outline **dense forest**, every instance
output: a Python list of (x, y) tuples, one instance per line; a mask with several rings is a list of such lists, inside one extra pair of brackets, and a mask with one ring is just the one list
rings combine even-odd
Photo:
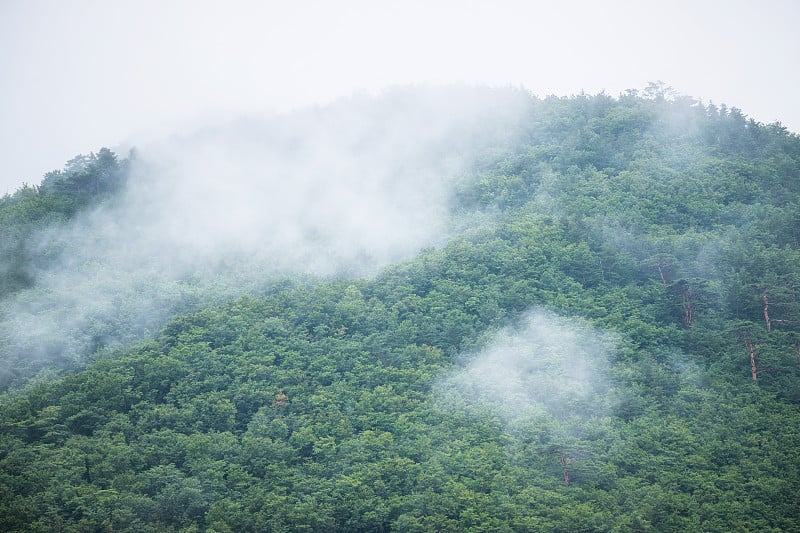
[[(368, 273), (296, 274), (283, 270), (232, 297), (182, 278), (184, 295), (161, 327), (131, 326), (124, 307), (32, 354), (28, 345), (1, 339), (0, 531), (211, 531), (506, 531), (800, 531), (800, 175), (800, 137), (778, 124), (757, 123), (735, 108), (700, 103), (655, 83), (642, 92), (539, 98), (527, 95), (512, 133), (484, 146), (449, 186), (447, 239)], [(115, 203), (134, 185), (136, 156), (123, 159), (104, 148), (0, 200), (0, 331), (10, 339), (15, 311), (44, 291), (53, 268), (67, 268), (59, 240), (42, 238)], [(103, 331), (131, 328), (112, 343)]]

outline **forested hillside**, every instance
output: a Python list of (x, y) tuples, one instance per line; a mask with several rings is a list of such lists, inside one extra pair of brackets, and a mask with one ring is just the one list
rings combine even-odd
[[(180, 278), (192, 312), (175, 315), (158, 332), (136, 331), (116, 342), (69, 342), (89, 349), (85, 357), (57, 366), (61, 345), (49, 346), (48, 356), (25, 362), (25, 351), (0, 350), (10, 376), (17, 361), (32, 367), (5, 380), (0, 415), (0, 531), (477, 531), (800, 531), (800, 147), (800, 138), (778, 124), (758, 124), (736, 109), (701, 104), (653, 85), (643, 94), (526, 98), (510, 134), (481, 145), (447, 190), (447, 239), (365, 274), (351, 268), (314, 275), (280, 270), (256, 290), (222, 300), (216, 284)], [(104, 149), (75, 166), (0, 200), (3, 313), (11, 313), (46, 284), (48, 251), (33, 246), (47, 229), (115, 201), (129, 184), (128, 164)], [(124, 306), (113, 318), (92, 319), (97, 332), (129, 326)], [(29, 382), (30, 375), (50, 365), (59, 369)]]
[(0, 258), (0, 299), (5, 299), (9, 294), (32, 285), (34, 281), (31, 276), (31, 264), (47, 262), (47, 253), (35, 249), (34, 233), (50, 226), (57, 226), (71, 219), (78, 213), (97, 204), (119, 192), (126, 180), (127, 161), (119, 162), (116, 155), (106, 147), (88, 156), (79, 156), (68, 162), (63, 171), (54, 171), (45, 175), (40, 185), (30, 186), (26, 184), (13, 194), (0, 198)]

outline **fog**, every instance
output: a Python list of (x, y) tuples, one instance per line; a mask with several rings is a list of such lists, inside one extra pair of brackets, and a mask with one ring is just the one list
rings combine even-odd
[(267, 290), (275, 279), (288, 277), (306, 282), (335, 275), (368, 275), (390, 262), (412, 257), (421, 249), (446, 242), (455, 223), (450, 210), (451, 191), (460, 180), (467, 179), (473, 161), (494, 146), (508, 146), (532, 101), (524, 91), (458, 87), (444, 89), (397, 88), (378, 97), (362, 96), (285, 115), (245, 117), (179, 135), (137, 149), (126, 193), (118, 200), (82, 216), (65, 228), (39, 234), (36, 241), (41, 249), (60, 250), (57, 263), (33, 273), (35, 288), (14, 295), (0, 306), (0, 328), (6, 368), (0, 370), (0, 380), (9, 380), (14, 368), (52, 364), (78, 364), (93, 351), (124, 345), (154, 333), (170, 315), (241, 294)]
[(151, 231), (162, 246), (174, 247), (181, 254), (229, 258), (231, 253), (253, 255), (280, 270), (324, 274), (353, 269), (360, 272), (413, 254), (423, 246), (434, 245), (446, 239), (449, 194), (456, 179), (463, 175), (478, 152), (508, 137), (517, 122), (524, 119), (528, 96), (518, 91), (453, 87), (449, 89), (395, 89), (378, 98), (363, 96), (269, 120), (240, 119), (218, 128), (208, 128), (146, 150), (147, 167), (131, 197), (129, 218), (139, 220), (139, 211), (153, 212), (143, 231)]
[(524, 429), (528, 425), (556, 421), (567, 426), (610, 414), (616, 403), (616, 395), (609, 381), (609, 358), (617, 346), (614, 335), (597, 330), (580, 318), (559, 316), (537, 307), (525, 314), (516, 325), (501, 330), (488, 339), (484, 348), (477, 353), (465, 354), (460, 368), (444, 377), (435, 385), (435, 393), (441, 408), (477, 416), (497, 417), (510, 430)]
[(194, 117), (267, 109), (284, 110), (335, 99), (359, 90), (373, 91), (396, 84), (468, 82), (498, 86), (523, 85), (539, 96), (605, 92), (613, 96), (660, 78), (685, 94), (739, 108), (762, 123), (780, 120), (794, 131), (800, 131), (800, 106), (795, 105), (800, 63), (800, 4), (791, 0), (704, 2), (676, 0), (668, 4), (627, 0), (603, 3), (578, 0), (545, 3), (507, 0), (493, 2), (411, 1), (390, 4), (361, 0), (276, 2), (187, 0), (158, 1), (32, 0), (0, 2), (0, 60), (4, 74), (0, 81), (0, 194), (11, 193), (24, 181), (36, 184), (43, 173), (96, 146), (141, 141)]

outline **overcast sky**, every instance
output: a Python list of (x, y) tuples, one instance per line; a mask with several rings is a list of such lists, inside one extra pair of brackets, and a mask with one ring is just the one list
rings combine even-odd
[(596, 1), (469, 0), (331, 1), (0, 0), (0, 194), (13, 191), (24, 181), (37, 184), (46, 171), (60, 168), (76, 154), (146, 142), (196, 123), (248, 113), (282, 111), (398, 84), (459, 82), (522, 86), (539, 96), (605, 92), (615, 96), (628, 88), (643, 88), (649, 81), (662, 80), (683, 94), (740, 108), (749, 116), (766, 123), (778, 120), (795, 132), (800, 131), (800, 30), (800, 2), (792, 0)]

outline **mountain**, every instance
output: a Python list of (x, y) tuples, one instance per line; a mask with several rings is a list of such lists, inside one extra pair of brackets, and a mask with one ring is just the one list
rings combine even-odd
[(5, 393), (0, 411), (0, 529), (7, 531), (787, 531), (800, 530), (800, 298), (800, 138), (778, 124), (759, 124), (732, 107), (706, 105), (653, 84), (643, 93), (536, 98), (516, 90), (406, 89), (267, 120), (235, 122), (189, 135), (122, 161), (105, 149), (0, 201), (4, 251), (0, 320)]

